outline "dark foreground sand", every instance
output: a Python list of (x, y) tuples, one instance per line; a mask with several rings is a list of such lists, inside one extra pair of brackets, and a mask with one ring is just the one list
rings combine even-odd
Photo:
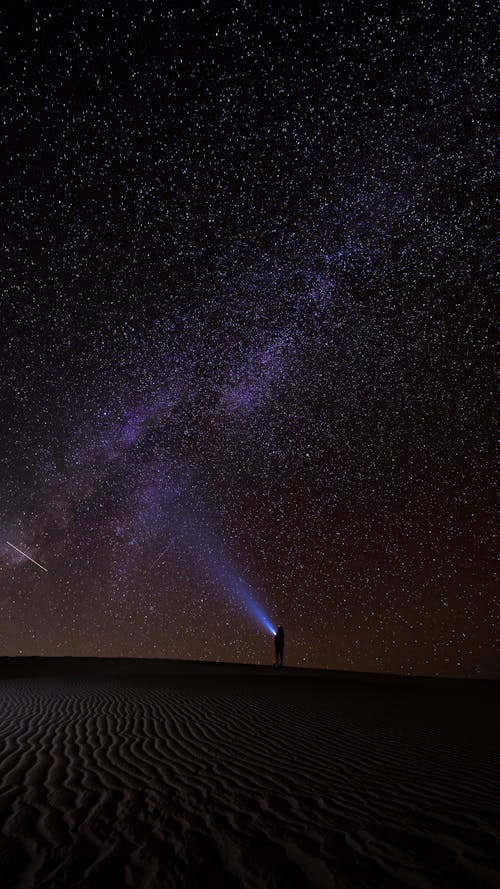
[(410, 679), (205, 663), (66, 659), (0, 659), (0, 882), (3, 887), (221, 887), (430, 887), (500, 886), (500, 756), (497, 682)]

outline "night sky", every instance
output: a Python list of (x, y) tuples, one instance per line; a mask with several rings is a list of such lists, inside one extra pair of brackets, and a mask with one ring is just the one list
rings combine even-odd
[[(494, 273), (493, 176), (494, 4), (486, 2), (340, 3), (91, 2), (58, 4), (17, 0), (2, 20), (2, 340), (0, 480), (0, 654), (136, 656), (262, 662), (275, 658), (271, 628), (285, 625), (285, 663), (339, 669), (477, 676), (498, 675), (499, 605), (494, 583)], [(32, 556), (46, 571), (15, 551), (7, 540)]]

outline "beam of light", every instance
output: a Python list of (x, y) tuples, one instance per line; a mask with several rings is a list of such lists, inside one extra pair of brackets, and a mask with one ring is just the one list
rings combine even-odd
[(240, 577), (238, 572), (221, 553), (221, 548), (213, 538), (191, 515), (177, 516), (177, 520), (170, 513), (171, 527), (171, 541), (155, 560), (150, 567), (156, 565), (169, 547), (173, 539), (177, 539), (183, 549), (187, 550), (201, 566), (205, 575), (232, 596), (237, 597), (248, 613), (271, 635), (275, 635), (276, 630), (257, 601), (250, 586)]
[(238, 597), (246, 609), (271, 635), (275, 635), (276, 631), (260, 606), (255, 599), (248, 584), (238, 576), (235, 570), (225, 564), (216, 557), (212, 557), (209, 565), (205, 562), (211, 576), (215, 578), (220, 584), (224, 588)]
[(39, 563), (30, 556), (21, 550), (16, 546), (8, 541), (6, 541), (7, 544), (23, 556), (28, 559), (44, 571), (48, 573), (48, 569)]

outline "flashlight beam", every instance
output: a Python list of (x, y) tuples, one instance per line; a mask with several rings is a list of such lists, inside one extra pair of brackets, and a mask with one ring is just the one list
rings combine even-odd
[(39, 563), (30, 556), (24, 552), (16, 546), (8, 541), (6, 541), (7, 544), (23, 556), (28, 559), (44, 571), (48, 573), (48, 569)]

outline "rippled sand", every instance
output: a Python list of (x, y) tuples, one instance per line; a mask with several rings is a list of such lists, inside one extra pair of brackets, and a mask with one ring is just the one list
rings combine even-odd
[(63, 659), (0, 659), (0, 712), (0, 872), (3, 887), (222, 887), (433, 887), (498, 886), (500, 798), (498, 683), (405, 679), (221, 664)]

